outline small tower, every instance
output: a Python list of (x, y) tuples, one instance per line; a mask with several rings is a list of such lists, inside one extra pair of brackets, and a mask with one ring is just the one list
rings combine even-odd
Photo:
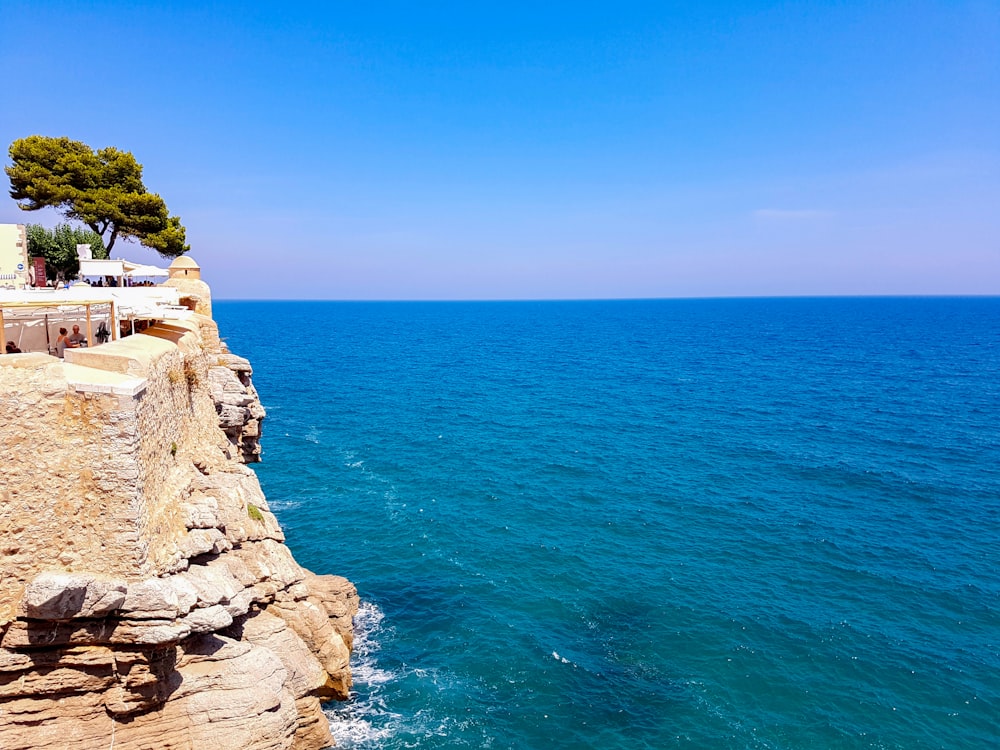
[(200, 280), (201, 276), (200, 267), (194, 259), (183, 255), (174, 259), (168, 269), (170, 279), (189, 279)]
[(162, 285), (176, 288), (180, 295), (180, 303), (184, 305), (198, 313), (211, 317), (211, 294), (209, 286), (201, 279), (201, 268), (193, 258), (183, 255), (174, 259), (168, 269), (169, 277)]

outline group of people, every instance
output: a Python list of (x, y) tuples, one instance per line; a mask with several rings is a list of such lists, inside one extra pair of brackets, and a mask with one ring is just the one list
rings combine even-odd
[[(97, 278), (96, 280), (88, 282), (84, 280), (90, 287), (118, 287), (119, 283), (117, 279), (111, 276), (103, 278)], [(157, 286), (154, 282), (148, 280), (142, 281), (135, 281), (131, 279), (124, 279), (121, 285), (128, 287), (146, 287)]]
[[(66, 348), (75, 348), (86, 347), (88, 343), (86, 336), (81, 331), (79, 325), (72, 325), (72, 333), (68, 333), (66, 327), (60, 327), (54, 348), (58, 357), (63, 358)], [(133, 331), (131, 326), (135, 325), (134, 332), (145, 331), (151, 322), (145, 320), (132, 322), (122, 319), (120, 337), (131, 335)], [(100, 343), (104, 343), (111, 337), (106, 323), (102, 322), (94, 336)], [(5, 349), (6, 353), (23, 353), (14, 341), (7, 341)]]
[(56, 341), (55, 347), (58, 355), (61, 359), (64, 355), (65, 349), (70, 348), (79, 348), (87, 343), (87, 339), (80, 330), (79, 325), (72, 325), (73, 333), (67, 335), (67, 329), (62, 327), (59, 330), (59, 335)]
[[(66, 348), (77, 348), (86, 344), (86, 338), (80, 330), (79, 325), (73, 325), (73, 334), (68, 334), (66, 328), (60, 328), (58, 337), (55, 345), (60, 358), (62, 358)], [(23, 353), (14, 341), (7, 341), (5, 349), (6, 354)]]

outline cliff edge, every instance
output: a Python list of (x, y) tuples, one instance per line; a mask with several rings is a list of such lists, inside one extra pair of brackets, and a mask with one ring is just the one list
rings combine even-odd
[(141, 748), (318, 750), (333, 744), (320, 701), (347, 698), (351, 683), (349, 660), (358, 595), (350, 582), (337, 576), (316, 576), (295, 563), (253, 472), (243, 464), (259, 458), (259, 426), (264, 414), (252, 385), (250, 363), (225, 351), (212, 318), (196, 313), (183, 322), (157, 323), (147, 331), (91, 349), (67, 350), (65, 361), (42, 354), (0, 355), (0, 749), (58, 748), (136, 750)]

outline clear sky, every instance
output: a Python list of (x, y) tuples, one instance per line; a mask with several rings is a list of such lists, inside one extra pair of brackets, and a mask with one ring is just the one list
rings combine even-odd
[[(184, 221), (194, 256), (218, 298), (481, 299), (864, 294), (1000, 294), (1000, 1), (804, 2), (340, 3), (0, 0), (0, 145), (36, 133), (132, 151), (145, 168), (145, 182)], [(0, 198), (0, 222), (59, 222), (55, 211), (21, 212), (5, 192)], [(148, 262), (158, 256), (126, 244), (120, 254)]]

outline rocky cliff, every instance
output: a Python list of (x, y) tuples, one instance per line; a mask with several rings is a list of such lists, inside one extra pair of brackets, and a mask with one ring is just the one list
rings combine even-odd
[(42, 354), (3, 355), (0, 365), (0, 749), (75, 748), (319, 749), (333, 744), (320, 701), (346, 698), (351, 684), (349, 656), (358, 595), (345, 578), (313, 575), (295, 563), (253, 472), (243, 465), (258, 458), (261, 408), (252, 385), (250, 363), (225, 351), (212, 318), (196, 314), (183, 323), (158, 324), (143, 333), (98, 347), (68, 351), (65, 362)]
[(248, 360), (225, 351), (219, 353), (216, 366), (209, 367), (208, 374), (210, 391), (219, 415), (219, 426), (225, 433), (235, 451), (237, 458), (244, 463), (254, 463), (260, 460), (261, 449), (259, 441), (261, 433), (261, 421), (267, 416), (252, 382), (252, 368)]

